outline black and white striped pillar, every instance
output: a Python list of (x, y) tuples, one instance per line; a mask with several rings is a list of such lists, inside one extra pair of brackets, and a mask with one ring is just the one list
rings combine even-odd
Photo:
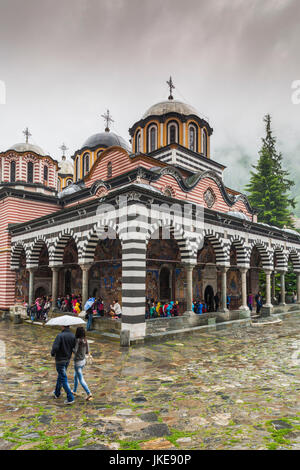
[(146, 241), (143, 239), (129, 239), (123, 240), (122, 247), (122, 330), (130, 330), (130, 339), (144, 338), (146, 330), (145, 313), (145, 309), (146, 255)]

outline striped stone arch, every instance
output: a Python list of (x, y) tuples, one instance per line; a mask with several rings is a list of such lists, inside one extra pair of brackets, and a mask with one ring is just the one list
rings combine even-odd
[(146, 247), (150, 239), (153, 234), (160, 228), (166, 228), (170, 230), (170, 235), (172, 235), (177, 242), (179, 247), (182, 262), (186, 262), (186, 263), (195, 261), (195, 250), (192, 243), (186, 235), (184, 230), (182, 229), (181, 225), (175, 222), (171, 218), (162, 219), (150, 226), (147, 232), (146, 237)]
[(273, 270), (273, 262), (272, 257), (268, 249), (267, 243), (261, 240), (257, 239), (258, 240), (254, 240), (251, 242), (248, 257), (248, 261), (250, 265), (250, 263), (251, 255), (254, 248), (256, 247), (258, 250), (261, 257), (262, 266), (264, 269), (268, 269)]
[(73, 238), (76, 244), (78, 252), (78, 257), (79, 259), (80, 247), (80, 242), (77, 234), (72, 230), (66, 229), (59, 233), (59, 234), (55, 239), (52, 246), (49, 250), (49, 266), (63, 265), (63, 259), (64, 249), (66, 245), (70, 238)]
[(28, 267), (37, 267), (39, 262), (39, 257), (42, 249), (45, 244), (47, 248), (49, 256), (49, 262), (50, 260), (50, 248), (48, 240), (43, 236), (41, 237), (36, 237), (32, 244), (31, 245), (29, 254)]
[(295, 272), (299, 272), (300, 273), (300, 251), (293, 248), (288, 248), (287, 259), (287, 264), (289, 259), (290, 258), (293, 265), (293, 268)]
[(20, 261), (20, 257), (23, 250), (25, 251), (26, 259), (26, 265), (27, 265), (29, 257), (29, 248), (23, 243), (25, 242), (17, 242), (13, 247), (12, 245), (11, 254), (11, 270), (15, 270), (19, 269)]
[[(248, 254), (249, 249), (246, 246), (245, 239), (236, 235), (232, 236), (229, 236), (230, 245), (229, 249), (229, 251), (232, 245), (235, 247), (237, 256), (237, 265), (243, 267), (249, 267), (249, 260), (248, 262), (249, 256), (248, 257), (249, 253)], [(230, 257), (230, 252), (229, 255)]]
[(274, 247), (273, 245), (273, 258), (274, 268), (275, 266), (275, 255), (277, 262), (276, 269), (280, 271), (286, 271), (288, 267), (288, 254), (284, 252), (284, 251), (283, 247), (279, 245), (275, 245)]
[[(114, 221), (110, 220), (101, 220), (89, 231), (85, 240), (82, 246), (78, 255), (80, 260), (80, 264), (89, 263), (93, 262), (94, 258), (95, 250), (99, 240), (103, 234), (107, 231), (109, 237), (113, 238), (118, 236), (118, 226)], [(120, 240), (121, 244), (122, 242), (121, 238)]]
[(230, 266), (230, 244), (226, 243), (221, 237), (221, 236), (211, 229), (203, 229), (203, 235), (198, 241), (197, 247), (197, 251), (203, 247), (203, 243), (205, 238), (210, 241), (210, 242), (213, 247), (215, 253), (216, 259), (216, 264), (222, 266)]

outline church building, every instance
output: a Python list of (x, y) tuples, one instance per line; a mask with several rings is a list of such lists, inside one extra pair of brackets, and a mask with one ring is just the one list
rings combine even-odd
[(32, 303), (38, 296), (51, 295), (54, 304), (60, 295), (82, 293), (83, 303), (89, 296), (102, 297), (107, 307), (117, 298), (122, 308), (122, 328), (130, 331), (131, 338), (143, 338), (147, 333), (145, 314), (145, 299), (178, 301), (181, 313), (192, 316), (192, 299), (209, 301), (218, 291), (222, 302), (218, 313), (230, 317), (226, 302), (227, 294), (231, 297), (230, 309), (247, 311), (247, 295), (258, 291), (260, 270), (266, 273), (266, 295), (264, 307), (266, 312), (272, 311), (272, 280), (275, 271), (281, 273), (281, 303), (285, 304), (285, 274), (290, 263), (297, 274), (298, 299), (300, 299), (300, 237), (297, 231), (257, 223), (257, 213), (245, 195), (226, 186), (223, 177), (225, 165), (215, 161), (211, 152), (212, 126), (193, 107), (174, 98), (172, 92), (174, 85), (169, 79), (170, 94), (167, 100), (152, 105), (129, 129), (130, 144), (123, 138), (110, 130), (111, 117), (108, 111), (104, 116), (106, 123), (105, 130), (86, 138), (70, 159), (65, 156), (66, 146), (61, 145), (62, 158), (59, 163), (39, 147), (29, 142), (29, 130), (24, 131), (26, 143), (15, 144), (0, 154), (0, 310), (7, 310), (15, 304)]

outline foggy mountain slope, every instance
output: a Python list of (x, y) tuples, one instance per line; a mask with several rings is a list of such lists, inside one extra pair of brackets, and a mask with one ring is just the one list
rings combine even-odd
[[(224, 182), (226, 186), (246, 194), (245, 187), (248, 183), (250, 178), (250, 172), (253, 170), (252, 165), (256, 165), (258, 158), (258, 154), (250, 154), (244, 146), (238, 145), (232, 146), (222, 147), (215, 149), (213, 159), (218, 162), (222, 162), (227, 167), (224, 173)], [(283, 152), (283, 166), (290, 174), (290, 178), (296, 183), (291, 189), (291, 196), (296, 198), (297, 205), (294, 211), (295, 216), (300, 217), (300, 143), (294, 150), (290, 150)]]

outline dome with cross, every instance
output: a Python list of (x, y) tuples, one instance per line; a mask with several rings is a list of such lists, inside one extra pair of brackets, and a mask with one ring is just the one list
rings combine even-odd
[(155, 104), (150, 107), (143, 116), (143, 120), (149, 116), (159, 116), (164, 115), (170, 113), (176, 113), (187, 116), (192, 115), (199, 116), (198, 111), (192, 106), (177, 100), (167, 100)]
[(82, 147), (83, 148), (97, 148), (95, 147), (107, 148), (113, 146), (119, 146), (123, 148), (128, 151), (130, 151), (129, 146), (126, 142), (125, 139), (118, 135), (113, 132), (108, 132), (104, 132), (98, 133), (91, 136), (85, 141)]
[(39, 155), (43, 156), (47, 155), (46, 154), (42, 148), (36, 145), (34, 145), (30, 143), (18, 143), (11, 146), (9, 150), (14, 150), (21, 153), (24, 152), (33, 152)]

